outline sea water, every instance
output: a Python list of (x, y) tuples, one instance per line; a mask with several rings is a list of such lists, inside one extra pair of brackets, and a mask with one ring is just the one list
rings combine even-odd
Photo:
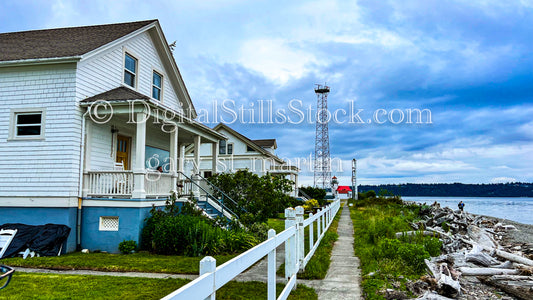
[(458, 209), (458, 204), (461, 200), (465, 205), (464, 210), (470, 213), (496, 217), (510, 220), (525, 224), (533, 224), (533, 198), (499, 197), (402, 197), (403, 200), (410, 201), (414, 201), (418, 203), (425, 203), (430, 205), (436, 201), (443, 207), (449, 207), (455, 210)]

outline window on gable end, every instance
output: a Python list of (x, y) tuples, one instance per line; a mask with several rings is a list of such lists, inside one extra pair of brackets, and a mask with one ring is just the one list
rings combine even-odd
[(125, 53), (124, 74), (124, 83), (134, 88), (136, 87), (136, 83), (138, 66), (138, 62), (136, 58), (135, 58), (131, 55), (127, 53)]
[(153, 73), (152, 92), (152, 97), (157, 100), (161, 100), (162, 84), (163, 79), (162, 75), (154, 71)]

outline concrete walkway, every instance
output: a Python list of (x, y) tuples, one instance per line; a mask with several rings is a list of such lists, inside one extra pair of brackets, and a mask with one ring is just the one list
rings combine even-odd
[(359, 259), (354, 254), (354, 250), (353, 246), (354, 240), (353, 224), (350, 215), (349, 207), (345, 204), (342, 209), (337, 232), (339, 236), (333, 247), (330, 266), (325, 279), (320, 281), (320, 286), (313, 286), (318, 294), (318, 299), (330, 300), (335, 299), (361, 299), (361, 291), (360, 287), (361, 277), (359, 266)]

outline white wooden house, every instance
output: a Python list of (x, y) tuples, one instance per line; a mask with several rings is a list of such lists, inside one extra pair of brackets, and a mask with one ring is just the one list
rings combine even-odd
[[(0, 224), (17, 222), (34, 225), (52, 223), (68, 225), (72, 230), (66, 246), (68, 252), (80, 247), (116, 252), (122, 239), (139, 241), (143, 221), (152, 205), (161, 206), (171, 190), (176, 189), (179, 171), (183, 171), (186, 145), (198, 150), (203, 145), (216, 149), (220, 140), (226, 140), (222, 134), (197, 122), (195, 110), (158, 20), (138, 22), (6, 33), (0, 35)], [(216, 170), (216, 155), (212, 158), (211, 169)], [(163, 166), (164, 173), (152, 172), (158, 166)]]
[[(227, 137), (227, 140), (220, 140), (217, 150), (204, 144), (200, 149), (200, 162), (199, 171), (205, 177), (209, 177), (214, 173), (212, 169), (213, 152), (217, 158), (217, 167), (216, 172), (220, 173), (229, 172), (235, 172), (239, 170), (247, 170), (260, 176), (267, 174), (276, 174), (285, 176), (289, 179), (294, 182), (292, 196), (298, 197), (298, 177), (299, 169), (295, 166), (289, 164), (274, 153), (277, 148), (277, 144), (275, 139), (268, 139), (252, 140), (231, 128), (228, 125), (220, 123), (212, 129)], [(195, 162), (192, 158), (196, 150), (190, 145), (186, 150), (186, 156), (190, 162), (186, 164), (185, 169), (188, 173), (195, 173)]]

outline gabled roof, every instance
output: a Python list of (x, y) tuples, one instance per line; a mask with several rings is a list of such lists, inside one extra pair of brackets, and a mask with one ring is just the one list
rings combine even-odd
[(261, 139), (257, 140), (252, 140), (252, 142), (261, 147), (263, 147), (277, 149), (277, 146), (276, 139)]
[(51, 62), (68, 62), (82, 60), (101, 52), (130, 37), (148, 31), (154, 42), (163, 63), (169, 66), (169, 78), (175, 87), (179, 99), (183, 101), (185, 105), (184, 109), (190, 110), (192, 116), (196, 119), (196, 111), (173, 56), (157, 19), (125, 23), (63, 28), (6, 33), (0, 33), (0, 66), (9, 66), (21, 64), (33, 64)]
[(94, 102), (100, 100), (112, 101), (129, 100), (136, 100), (141, 99), (146, 100), (150, 100), (150, 97), (126, 87), (121, 86), (121, 87), (116, 88), (94, 96), (85, 99), (81, 101), (85, 103)]
[(157, 21), (156, 19), (136, 22), (89, 26), (26, 31), (19, 32), (3, 33), (0, 34), (0, 61), (24, 60), (29, 59), (54, 58), (65, 57), (80, 56)]
[(229, 132), (238, 138), (248, 146), (249, 146), (256, 151), (266, 156), (268, 156), (272, 158), (281, 163), (285, 163), (282, 159), (275, 155), (265, 150), (260, 146), (255, 143), (250, 139), (245, 136), (234, 130), (228, 126), (222, 123), (220, 123), (214, 127), (213, 130), (218, 131), (221, 129), (223, 129)]

